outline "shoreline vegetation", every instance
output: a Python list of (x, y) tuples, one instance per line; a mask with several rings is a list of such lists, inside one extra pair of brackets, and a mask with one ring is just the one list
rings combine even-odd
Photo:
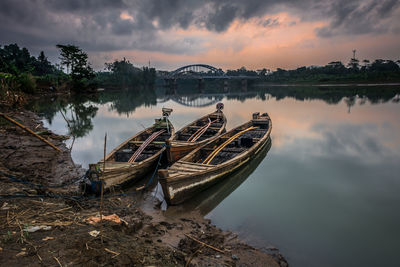
[(8, 94), (16, 94), (23, 93), (31, 95), (47, 93), (90, 93), (101, 87), (112, 89), (117, 88), (130, 88), (138, 91), (145, 88), (154, 86), (156, 75), (156, 69), (146, 67), (138, 68), (124, 58), (121, 60), (116, 60), (110, 63), (106, 62), (104, 71), (95, 72), (92, 68), (88, 60), (88, 55), (83, 50), (76, 46), (72, 45), (63, 45), (59, 44), (56, 46), (60, 51), (60, 64), (53, 65), (47, 58), (42, 50), (37, 58), (31, 55), (27, 48), (20, 48), (16, 43), (3, 46), (0, 45), (0, 92), (3, 97)]
[[(60, 52), (60, 64), (52, 64), (42, 50), (37, 57), (32, 56), (26, 47), (21, 48), (16, 44), (0, 46), (0, 93), (3, 97), (8, 92), (23, 92), (29, 94), (37, 94), (49, 92), (91, 93), (98, 88), (112, 89), (125, 88), (132, 90), (139, 91), (154, 87), (157, 82), (170, 72), (159, 71), (154, 68), (146, 67), (139, 68), (125, 58), (104, 63), (105, 68), (101, 71), (94, 71), (89, 62), (87, 53), (77, 46), (57, 44), (56, 46)], [(361, 63), (354, 55), (346, 65), (339, 61), (333, 61), (324, 66), (303, 66), (289, 71), (278, 67), (275, 72), (265, 68), (257, 70), (249, 70), (244, 67), (234, 70), (228, 70), (224, 73), (228, 76), (244, 76), (256, 78), (258, 83), (269, 85), (325, 85), (362, 84), (391, 84), (400, 82), (400, 60), (378, 59), (371, 61), (364, 59)]]

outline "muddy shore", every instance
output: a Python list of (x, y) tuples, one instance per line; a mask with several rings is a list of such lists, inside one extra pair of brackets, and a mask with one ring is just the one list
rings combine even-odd
[(240, 241), (234, 233), (220, 230), (195, 212), (173, 217), (166, 217), (159, 207), (158, 201), (153, 198), (149, 192), (130, 190), (128, 194), (115, 194), (104, 199), (103, 215), (112, 215), (100, 225), (96, 220), (99, 216), (99, 199), (92, 197), (81, 197), (77, 181), (86, 171), (79, 166), (75, 165), (68, 150), (63, 141), (66, 137), (57, 135), (44, 128), (40, 117), (29, 111), (22, 109), (17, 110), (2, 106), (0, 112), (4, 113), (43, 136), (64, 152), (60, 153), (31, 135), (0, 118), (0, 266), (45, 266), (97, 266), (102, 265), (125, 266), (289, 266), (277, 249), (261, 250), (252, 247)]

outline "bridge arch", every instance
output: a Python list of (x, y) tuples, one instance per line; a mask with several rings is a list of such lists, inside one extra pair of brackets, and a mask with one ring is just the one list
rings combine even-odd
[[(197, 76), (201, 77), (203, 75), (201, 74), (207, 75), (209, 71), (211, 71), (211, 75), (214, 76), (222, 76), (225, 74), (224, 73), (221, 69), (217, 69), (217, 68), (210, 65), (204, 64), (190, 64), (192, 65), (187, 65), (179, 68), (173, 71), (169, 74), (169, 78), (177, 78), (177, 77), (186, 75), (194, 77)], [(203, 70), (209, 70), (206, 74)]]

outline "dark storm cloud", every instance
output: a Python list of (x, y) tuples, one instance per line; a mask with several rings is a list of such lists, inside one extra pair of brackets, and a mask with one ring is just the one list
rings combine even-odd
[[(274, 15), (280, 12), (287, 12), (305, 21), (324, 20), (329, 24), (325, 27), (316, 29), (316, 33), (322, 37), (329, 37), (339, 35), (379, 33), (384, 32), (398, 31), (400, 22), (399, 0), (284, 0), (280, 1), (272, 0), (249, 0), (245, 1), (239, 0), (200, 1), (196, 0), (74, 0), (67, 1), (54, 0), (0, 0), (0, 44), (17, 42), (23, 45), (44, 48), (53, 46), (58, 43), (72, 43), (77, 44), (90, 51), (105, 51), (129, 49), (134, 49), (172, 53), (188, 53), (199, 52), (203, 48), (201, 42), (186, 42), (183, 37), (167, 36), (163, 35), (164, 30), (179, 28), (186, 29), (191, 26), (215, 32), (224, 32), (236, 18), (243, 22), (251, 19), (258, 20), (258, 24), (266, 27), (277, 26), (278, 21), (272, 19), (264, 19), (265, 15)], [(125, 19), (120, 17), (122, 12), (130, 15), (132, 19)]]
[(220, 32), (225, 31), (236, 17), (239, 10), (237, 6), (229, 4), (224, 4), (226, 5), (221, 5), (219, 6), (208, 14), (204, 22), (208, 30)]
[[(67, 0), (63, 1), (57, 0), (50, 0), (46, 1), (39, 1), (42, 2), (46, 2), (45, 4), (51, 8), (55, 11), (70, 12), (74, 12), (100, 10), (118, 8), (116, 9), (125, 8), (129, 7), (121, 0)], [(37, 0), (33, 2), (38, 2)]]
[(326, 13), (330, 19), (331, 17), (329, 26), (320, 28), (316, 30), (318, 35), (322, 37), (328, 37), (340, 34), (356, 34), (379, 33), (383, 33), (393, 31), (395, 30), (395, 26), (400, 23), (399, 10), (400, 1), (396, 0), (366, 1), (349, 1), (335, 1), (328, 8)]

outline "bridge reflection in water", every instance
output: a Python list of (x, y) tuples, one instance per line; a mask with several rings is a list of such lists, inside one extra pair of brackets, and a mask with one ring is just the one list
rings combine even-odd
[(184, 106), (193, 107), (197, 107), (199, 108), (204, 107), (211, 106), (219, 102), (223, 99), (224, 95), (211, 95), (207, 94), (205, 95), (183, 95), (185, 96), (176, 95), (168, 96), (162, 99), (158, 99), (156, 103), (164, 103), (170, 100), (171, 100)]
[(224, 98), (229, 99), (243, 100), (258, 97), (262, 99), (269, 99), (271, 95), (261, 92), (248, 91), (250, 92), (242, 92), (220, 93), (213, 93), (179, 94), (170, 94), (172, 95), (167, 94), (162, 97), (157, 98), (157, 103), (164, 103), (171, 100), (172, 101), (187, 107), (195, 107), (200, 108), (214, 105), (219, 102), (221, 102)]
[(252, 159), (250, 160), (248, 164), (236, 172), (230, 175), (224, 179), (180, 205), (174, 206), (170, 206), (165, 213), (166, 216), (179, 216), (179, 214), (183, 214), (191, 212), (198, 212), (200, 215), (205, 216), (213, 210), (226, 198), (240, 186), (256, 169), (266, 156), (272, 145), (271, 139), (269, 138), (263, 149)]

